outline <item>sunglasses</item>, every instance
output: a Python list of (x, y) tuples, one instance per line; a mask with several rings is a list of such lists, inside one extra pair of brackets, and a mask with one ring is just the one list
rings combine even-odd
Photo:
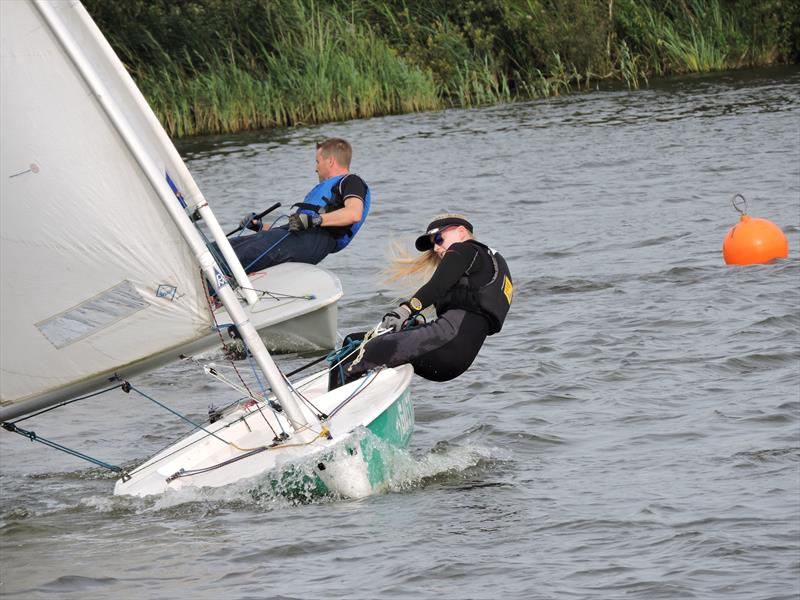
[(454, 226), (445, 227), (431, 236), (431, 240), (434, 245), (442, 245), (444, 241), (443, 236), (443, 232), (453, 227)]

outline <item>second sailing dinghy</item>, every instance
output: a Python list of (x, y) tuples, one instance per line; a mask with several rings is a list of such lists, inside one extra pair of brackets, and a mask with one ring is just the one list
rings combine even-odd
[[(294, 461), (312, 459), (321, 480), (332, 490), (352, 497), (369, 493), (382, 483), (381, 454), (356, 439), (365, 428), (390, 445), (405, 446), (413, 428), (413, 412), (408, 389), (412, 373), (410, 366), (379, 370), (330, 392), (326, 375), (313, 376), (292, 386), (274, 363), (251, 319), (257, 295), (194, 181), (138, 89), (82, 5), (76, 1), (28, 0), (0, 3), (2, 78), (2, 206), (0, 259), (2, 270), (2, 344), (0, 348), (0, 421), (5, 429), (38, 439), (19, 424), (23, 418), (109, 386), (126, 387), (131, 376), (174, 360), (181, 353), (201, 348), (217, 324), (206, 295), (206, 280), (212, 283), (230, 321), (272, 389), (270, 397), (250, 397), (216, 414), (211, 421), (122, 478), (114, 492), (144, 496), (189, 487), (220, 486), (288, 467)], [(246, 303), (236, 294), (195, 223), (198, 216), (213, 235)], [(291, 270), (309, 265), (289, 265), (282, 268), (297, 281)], [(342, 295), (337, 282), (328, 298)], [(269, 269), (267, 279), (282, 271)], [(289, 315), (275, 321), (291, 323)]]

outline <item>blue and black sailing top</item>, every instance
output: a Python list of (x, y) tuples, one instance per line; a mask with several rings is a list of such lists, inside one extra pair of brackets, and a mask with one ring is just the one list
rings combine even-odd
[(345, 248), (354, 237), (365, 221), (369, 212), (371, 197), (370, 191), (364, 180), (357, 175), (349, 174), (331, 177), (315, 186), (306, 196), (303, 202), (293, 205), (298, 207), (297, 213), (303, 213), (311, 215), (333, 211), (345, 207), (344, 201), (348, 198), (354, 197), (361, 200), (363, 204), (362, 215), (359, 221), (349, 226), (337, 227), (326, 227), (325, 230), (330, 232), (336, 240), (337, 245), (334, 253)]

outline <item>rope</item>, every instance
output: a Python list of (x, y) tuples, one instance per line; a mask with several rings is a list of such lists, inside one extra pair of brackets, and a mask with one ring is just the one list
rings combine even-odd
[(288, 378), (284, 374), (283, 379), (292, 390), (296, 396), (300, 398), (306, 405), (312, 409), (317, 417), (318, 420), (322, 420), (328, 417), (321, 411), (301, 392), (290, 382)]
[(324, 355), (292, 371), (286, 375), (287, 378), (291, 377), (304, 370), (329, 358), (333, 353), (326, 355)]
[(351, 395), (346, 398), (337, 406), (329, 413), (329, 418), (331, 418), (340, 410), (353, 399), (359, 394), (365, 390), (368, 385), (372, 383), (377, 375), (377, 371), (373, 371), (370, 375), (367, 376), (359, 386)]
[[(213, 367), (207, 365), (203, 367), (205, 373), (210, 375), (219, 381), (227, 385), (233, 389), (241, 393), (244, 391), (233, 383), (229, 381)], [(261, 406), (259, 404), (258, 410), (264, 420), (276, 438), (279, 435), (272, 426), (264, 414)], [(259, 398), (256, 397), (246, 388), (247, 397), (256, 402), (264, 401), (264, 395)], [(268, 405), (274, 414), (277, 412), (270, 402)], [(282, 433), (285, 433), (279, 420), (278, 420)], [(199, 365), (201, 364), (194, 359), (191, 360)]]
[(4, 422), (1, 427), (11, 432), (17, 433), (26, 437), (32, 441), (36, 441), (52, 448), (66, 453), (117, 473), (122, 473), (123, 480), (127, 480), (131, 477), (125, 470), (120, 467), (110, 464), (55, 442), (39, 436), (34, 432), (18, 427), (14, 423)]
[(120, 388), (124, 388), (125, 384), (124, 383), (89, 394), (69, 400), (25, 416), (20, 418), (13, 422), (3, 422), (2, 427), (8, 431), (20, 434), (32, 441), (36, 441), (54, 449), (58, 450), (75, 457), (85, 460), (91, 463), (114, 472), (121, 473), (124, 481), (130, 477), (127, 471), (117, 466), (105, 462), (70, 448), (48, 439), (38, 436), (35, 432), (27, 430), (17, 426), (17, 423), (46, 413), (69, 404), (83, 400), (109, 392)]
[[(246, 355), (250, 364), (257, 382), (261, 388), (262, 392), (262, 398), (267, 398), (267, 392), (266, 387), (261, 380), (258, 374), (258, 370), (254, 361), (251, 353), (248, 348), (245, 347), (246, 351)], [(282, 434), (286, 434), (285, 430), (282, 424), (279, 419), (278, 422)]]
[[(170, 412), (207, 434), (223, 443), (241, 452), (252, 453), (267, 449), (280, 443), (279, 441), (288, 437), (284, 432), (283, 436), (276, 434), (274, 429), (269, 423), (262, 411), (262, 406), (257, 407), (260, 413), (267, 423), (275, 436), (275, 440), (272, 446), (266, 446), (259, 448), (244, 448), (237, 445), (222, 438), (215, 433), (210, 431), (202, 426), (195, 423), (191, 420), (132, 386), (128, 388), (133, 390)], [(187, 448), (187, 445), (177, 449), (173, 452), (160, 458), (157, 462), (161, 462), (174, 454)], [(317, 437), (324, 435), (329, 435), (327, 428), (323, 428)], [(238, 460), (247, 456), (247, 455), (221, 463), (220, 465)], [(199, 470), (200, 473), (217, 467), (217, 465)], [(130, 472), (130, 475), (137, 473), (141, 470), (141, 467)], [(238, 420), (244, 420), (246, 425), (246, 414)], [(202, 438), (193, 443), (198, 442), (206, 438)], [(177, 477), (176, 473), (172, 478)], [(168, 477), (168, 481), (172, 480)], [(289, 447), (289, 444), (284, 447)]]
[(151, 397), (138, 389), (131, 385), (130, 389), (137, 392), (139, 394), (185, 421), (192, 425), (195, 429), (199, 429), (211, 436), (226, 444), (230, 444), (228, 442), (202, 426), (196, 423), (190, 419)]
[[(186, 449), (188, 445), (176, 449), (172, 452), (163, 456), (156, 461), (152, 462), (149, 461), (139, 466), (140, 467), (129, 472), (131, 476), (139, 472), (145, 465), (149, 463), (151, 465), (161, 462), (182, 451)], [(239, 450), (245, 450), (232, 443), (227, 444)], [(178, 441), (170, 443), (167, 447), (175, 445)], [(247, 417), (245, 415), (238, 420), (243, 420)], [(201, 441), (206, 438), (200, 438), (202, 439), (192, 443), (197, 443)], [(160, 453), (157, 451), (156, 455)]]
[[(311, 444), (322, 438), (331, 439), (329, 429), (324, 425), (314, 438), (306, 442), (300, 443), (286, 444), (276, 440), (272, 445), (253, 448), (244, 448), (232, 443), (228, 444), (246, 454), (241, 455), (204, 468), (188, 470), (182, 469), (167, 478), (168, 482), (178, 478), (202, 474), (226, 466), (243, 459), (265, 451), (272, 450), (306, 446)], [(353, 392), (331, 411), (330, 415), (324, 417), (327, 419), (331, 418), (356, 397), (364, 391), (375, 379), (377, 372), (371, 372)], [(347, 347), (331, 353), (325, 358), (332, 357), (334, 361), (339, 358), (338, 365), (355, 351), (354, 346), (363, 346), (363, 342), (352, 341)], [(319, 414), (319, 410), (287, 380), (295, 394), (309, 404)], [(376, 327), (371, 333), (370, 339), (382, 334), (386, 331), (377, 332)], [(225, 380), (220, 375), (214, 372), (215, 376), (221, 380)], [(304, 369), (311, 365), (305, 365)], [(316, 360), (313, 364), (320, 361)]]
[[(212, 306), (210, 297), (207, 297), (207, 301), (214, 325), (220, 338), (223, 348), (227, 348), (227, 346), (221, 332)], [(252, 394), (242, 376), (239, 372), (233, 360), (231, 358), (230, 362), (240, 381), (247, 392), (248, 395), (252, 397)], [(201, 284), (205, 286), (205, 279), (201, 270), (200, 274), (201, 280)]]
[[(249, 264), (243, 268), (247, 272), (251, 267), (272, 250), (285, 239), (291, 234), (288, 230), (287, 233), (277, 241), (274, 243)], [(288, 215), (282, 215), (277, 217), (270, 226), (270, 228), (274, 227), (277, 222), (284, 217), (288, 219)], [(239, 235), (245, 232), (243, 229)]]
[(392, 329), (380, 329), (380, 324), (366, 333), (364, 337), (356, 357), (353, 361), (350, 366), (358, 364), (362, 359), (365, 352), (366, 344), (373, 339), (390, 332)]
[(257, 288), (246, 288), (242, 287), (241, 289), (247, 289), (257, 293), (261, 297), (268, 296), (273, 299), (279, 301), (285, 299), (294, 299), (311, 300), (316, 299), (316, 295), (312, 294), (299, 295), (295, 295), (279, 292), (274, 292), (267, 290), (261, 290)]
[(264, 446), (251, 449), (247, 449), (245, 454), (238, 456), (205, 468), (188, 470), (181, 469), (165, 479), (168, 483), (178, 478), (197, 475), (212, 471), (265, 451), (283, 449), (294, 447), (300, 447), (309, 445), (324, 437), (330, 439), (330, 433), (328, 429), (324, 427), (316, 437), (307, 442), (294, 444), (283, 444), (276, 442), (269, 446)]
[[(120, 467), (98, 459), (48, 439), (39, 436), (34, 432), (18, 427), (16, 423), (45, 413), (68, 404), (93, 397), (120, 388), (127, 393), (132, 390), (188, 423), (194, 428), (245, 454), (205, 468), (186, 471), (182, 469), (167, 479), (167, 482), (179, 477), (201, 474), (219, 468), (261, 452), (272, 449), (307, 446), (322, 438), (331, 439), (330, 430), (324, 425), (314, 438), (306, 442), (289, 444), (282, 443), (288, 436), (276, 414), (276, 420), (281, 427), (281, 435), (277, 434), (264, 413), (262, 403), (253, 395), (232, 360), (231, 365), (247, 393), (248, 397), (257, 402), (258, 411), (275, 436), (275, 440), (272, 445), (253, 448), (244, 448), (228, 441), (126, 382), (94, 393), (70, 400), (26, 416), (14, 422), (3, 422), (2, 427), (9, 431), (17, 433), (33, 441), (37, 441), (47, 446), (122, 475), (123, 482), (129, 480), (132, 473), (137, 473), (139, 469), (129, 472)], [(363, 357), (365, 343), (386, 331), (379, 332), (377, 327), (367, 333), (362, 342), (352, 341), (346, 346), (314, 361), (292, 372), (294, 374), (319, 362), (324, 358), (337, 362), (330, 367), (327, 372), (339, 365), (359, 348), (359, 353), (353, 365)], [(354, 398), (366, 389), (376, 376), (374, 371), (355, 390), (327, 415), (322, 415), (317, 407), (284, 377), (294, 393), (316, 412), (319, 419), (327, 419), (333, 416)], [(236, 389), (235, 385), (227, 380), (212, 367), (203, 367), (207, 373)], [(254, 367), (254, 372), (262, 390), (266, 391)], [(246, 423), (246, 415), (240, 418)], [(177, 451), (158, 460), (163, 460)], [(194, 359), (190, 358), (194, 363), (201, 364)], [(248, 354), (252, 365), (252, 357)], [(274, 408), (268, 404), (274, 413)]]
[(261, 390), (262, 396), (266, 396), (266, 388), (265, 384), (261, 380), (259, 374), (259, 370), (249, 349), (245, 346), (246, 353), (246, 357), (253, 373), (253, 375)]
[(361, 341), (351, 339), (349, 343), (345, 345), (343, 341), (341, 348), (330, 353), (325, 357), (331, 365), (327, 372), (330, 372), (337, 368), (338, 368), (339, 381), (343, 383), (345, 380), (345, 376), (343, 364), (352, 354), (354, 354), (361, 344)]

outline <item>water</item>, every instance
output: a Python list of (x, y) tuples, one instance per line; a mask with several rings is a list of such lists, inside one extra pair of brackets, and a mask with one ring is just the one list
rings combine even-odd
[[(363, 500), (323, 499), (305, 505), (238, 486), (201, 495), (140, 500), (112, 497), (113, 476), (12, 434), (0, 434), (0, 538), (2, 593), (9, 598), (536, 598), (798, 598), (800, 588), (800, 70), (793, 68), (669, 80), (639, 92), (607, 91), (510, 106), (391, 117), (261, 134), (188, 141), (179, 147), (224, 225), (234, 225), (245, 211), (298, 201), (313, 182), (313, 141), (339, 135), (355, 143), (354, 167), (374, 188), (374, 210), (352, 247), (323, 263), (341, 277), (346, 294), (339, 307), (342, 332), (368, 328), (403, 292), (379, 281), (388, 239), (411, 240), (437, 212), (460, 210), (472, 217), (479, 238), (504, 252), (515, 278), (514, 306), (503, 332), (489, 339), (472, 369), (454, 382), (440, 384), (414, 379), (416, 426), (409, 453), (399, 458), (390, 492)], [(116, 463), (139, 460), (180, 434), (184, 427), (139, 399), (121, 394), (25, 422), (40, 435)], [(767, 266), (725, 267), (720, 244), (738, 217), (729, 202), (734, 192), (746, 195), (751, 214), (777, 222), (789, 236), (790, 258)], [(230, 395), (189, 363), (166, 368), (136, 381), (138, 387), (199, 419), (210, 401)], [(290, 355), (278, 359), (290, 369), (311, 357)]]

